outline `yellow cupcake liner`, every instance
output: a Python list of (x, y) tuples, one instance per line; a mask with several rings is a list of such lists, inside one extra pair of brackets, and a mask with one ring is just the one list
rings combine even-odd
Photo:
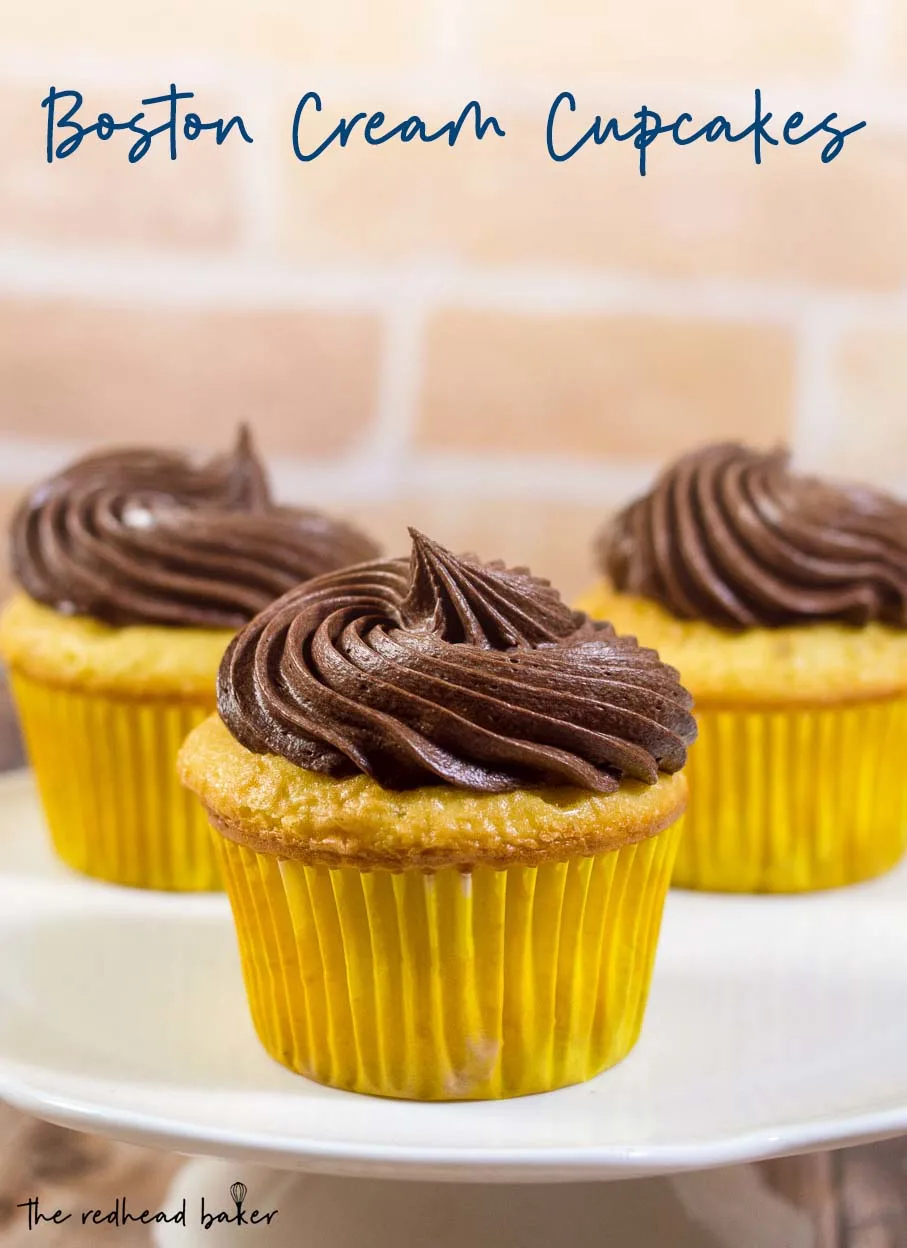
[(312, 866), (263, 854), (218, 835), (224, 877), (234, 914), (251, 1015), (263, 1045), (275, 1060), (320, 1083), (374, 1095), (422, 1100), (497, 1099), (544, 1091), (583, 1081), (620, 1061), (635, 1044), (643, 1021), (664, 903), (680, 832), (680, 822), (653, 838), (600, 855), (533, 867), (376, 871)]
[(700, 737), (691, 749), (686, 769), (690, 786), (684, 837), (678, 852), (673, 883), (681, 887), (740, 892), (800, 892), (836, 887), (878, 876), (893, 866), (907, 850), (907, 781), (904, 774), (903, 746), (907, 736), (907, 698), (890, 698), (871, 702), (803, 709), (719, 709), (696, 706)]
[(60, 858), (77, 871), (109, 882), (149, 889), (199, 891), (221, 889), (219, 868), (206, 816), (200, 802), (180, 785), (175, 768), (177, 751), (188, 732), (212, 712), (211, 702), (126, 699), (59, 688), (12, 671), (11, 686), (53, 845)]

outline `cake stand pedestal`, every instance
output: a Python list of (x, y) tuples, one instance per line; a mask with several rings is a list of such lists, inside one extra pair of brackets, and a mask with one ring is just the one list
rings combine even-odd
[[(783, 1201), (764, 1184), (757, 1169), (750, 1166), (664, 1178), (612, 1183), (572, 1183), (529, 1185), (460, 1184), (340, 1178), (284, 1172), (212, 1159), (191, 1159), (175, 1177), (165, 1208), (177, 1209), (185, 1199), (188, 1225), (163, 1225), (154, 1229), (154, 1248), (232, 1248), (242, 1242), (276, 1248), (555, 1248), (556, 1244), (581, 1248), (643, 1248), (658, 1245), (681, 1248), (814, 1248), (814, 1229), (808, 1214)], [(229, 1189), (239, 1181), (246, 1187), (245, 1210), (277, 1213), (267, 1225), (214, 1224), (207, 1230), (200, 1222), (201, 1206), (236, 1216)]]

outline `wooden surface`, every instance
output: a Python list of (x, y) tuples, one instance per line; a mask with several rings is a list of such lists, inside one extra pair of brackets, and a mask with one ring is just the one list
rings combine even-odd
[[(142, 1227), (84, 1229), (69, 1223), (28, 1232), (24, 1211), (17, 1204), (39, 1195), (42, 1209), (106, 1206), (125, 1193), (132, 1207), (159, 1209), (169, 1184), (182, 1161), (176, 1156), (82, 1134), (36, 1121), (0, 1103), (0, 1247), (90, 1248), (110, 1242), (125, 1248), (148, 1248), (150, 1234)], [(764, 1163), (757, 1168), (764, 1183), (797, 1207), (808, 1212), (814, 1228), (814, 1248), (907, 1248), (907, 1137), (887, 1143)], [(6, 692), (0, 683), (0, 770), (22, 764), (21, 750)], [(671, 1248), (666, 1244), (640, 1248)]]

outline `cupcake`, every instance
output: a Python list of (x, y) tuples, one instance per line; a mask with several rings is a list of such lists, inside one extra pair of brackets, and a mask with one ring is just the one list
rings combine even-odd
[(491, 1099), (542, 1091), (588, 1079), (626, 1056), (639, 1035), (686, 795), (683, 764), (695, 731), (688, 692), (654, 652), (567, 607), (550, 585), (525, 571), (454, 555), (412, 530), (411, 558), (369, 562), (312, 580), (265, 609), (231, 641), (220, 667), (217, 714), (192, 731), (179, 755), (182, 780), (201, 798), (215, 829), (235, 921), (252, 1018), (264, 1047), (277, 1061), (321, 1083), (370, 1094), (422, 1100)]
[(6, 662), (26, 744), (53, 843), (62, 860), (81, 872), (112, 882), (157, 889), (204, 890), (221, 886), (206, 816), (177, 781), (175, 755), (186, 733), (214, 709), (217, 667), (230, 638), (262, 608), (301, 580), (377, 554), (375, 546), (360, 534), (315, 512), (276, 505), (246, 430), (241, 430), (234, 451), (199, 466), (180, 454), (148, 449), (119, 449), (81, 459), (32, 491), (19, 507), (12, 522), (12, 570), (20, 589), (0, 617), (0, 651)]
[(899, 751), (907, 735), (907, 508), (892, 498), (862, 487), (828, 483), (793, 471), (786, 452), (763, 453), (724, 443), (690, 453), (670, 467), (648, 493), (621, 512), (600, 539), (599, 556), (605, 579), (579, 605), (649, 643), (677, 668), (695, 697), (700, 734), (689, 764), (691, 798), (674, 878), (678, 885), (714, 890), (784, 892), (824, 889), (877, 876), (897, 862), (907, 848), (907, 784)]

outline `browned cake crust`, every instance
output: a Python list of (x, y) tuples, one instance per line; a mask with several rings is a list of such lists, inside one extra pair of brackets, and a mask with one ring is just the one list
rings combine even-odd
[(202, 799), (214, 827), (225, 837), (264, 853), (328, 867), (349, 866), (363, 870), (487, 866), (533, 865), (605, 852), (654, 836), (675, 822), (686, 808), (687, 786), (684, 773), (662, 774), (654, 785), (625, 780), (616, 793), (604, 794), (564, 787), (526, 789), (503, 793), (478, 793), (441, 785), (398, 791), (385, 789), (364, 775), (339, 780), (301, 768), (278, 756), (250, 753), (233, 738), (217, 716), (212, 716), (191, 733), (180, 752), (179, 768), (182, 781)]

